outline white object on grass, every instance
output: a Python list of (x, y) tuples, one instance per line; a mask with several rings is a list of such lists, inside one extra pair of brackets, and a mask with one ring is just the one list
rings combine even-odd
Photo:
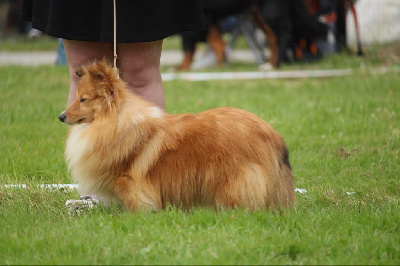
[(346, 76), (352, 74), (354, 70), (348, 69), (334, 69), (332, 70), (304, 70), (282, 71), (264, 71), (242, 72), (194, 72), (172, 73), (162, 73), (162, 77), (163, 81), (182, 80), (194, 81), (215, 80), (234, 80), (267, 79), (277, 79), (300, 78), (318, 78), (329, 77)]
[(77, 189), (79, 185), (77, 184), (41, 184), (35, 185), (17, 184), (6, 184), (4, 185), (0, 185), (0, 188), (26, 188), (32, 186), (32, 187), (45, 188), (53, 189), (54, 188), (59, 189), (64, 188), (74, 190), (72, 189)]
[[(39, 184), (35, 186), (39, 188), (46, 188), (50, 189), (57, 188), (59, 189), (64, 188), (73, 190), (74, 189), (78, 189), (80, 185), (76, 184)], [(25, 188), (29, 187), (28, 185), (24, 184), (6, 184), (4, 185), (0, 185), (0, 188)], [(307, 191), (306, 189), (296, 188), (295, 187), (295, 192), (298, 192), (302, 194), (306, 193)], [(345, 192), (349, 194), (353, 194), (356, 192)]]
[(300, 192), (298, 193), (303, 194), (307, 193), (307, 190), (306, 189), (296, 188), (295, 187), (295, 192)]

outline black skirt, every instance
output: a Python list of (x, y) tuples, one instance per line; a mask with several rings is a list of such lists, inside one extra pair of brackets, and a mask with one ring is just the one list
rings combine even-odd
[[(107, 42), (113, 42), (113, 0), (23, 0), (21, 12), (21, 20), (28, 21), (32, 21), (32, 27), (37, 29), (51, 36), (67, 39), (84, 41)], [(173, 34), (186, 31), (199, 30), (203, 30), (204, 26), (203, 9), (201, 0), (116, 0), (117, 26), (117, 42), (143, 42), (160, 40)]]

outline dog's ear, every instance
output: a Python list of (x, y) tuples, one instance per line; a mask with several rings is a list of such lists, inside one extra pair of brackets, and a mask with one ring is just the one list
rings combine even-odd
[(89, 70), (89, 74), (95, 79), (99, 81), (103, 81), (105, 80), (105, 76), (104, 73), (103, 73), (99, 71), (93, 71)]
[(81, 68), (77, 69), (77, 71), (75, 73), (79, 78), (83, 76), (84, 72), (83, 72), (82, 68)]

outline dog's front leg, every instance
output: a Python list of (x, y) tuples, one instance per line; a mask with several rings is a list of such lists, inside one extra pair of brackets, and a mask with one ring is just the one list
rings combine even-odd
[(131, 212), (138, 210), (153, 210), (153, 211), (161, 209), (161, 201), (159, 196), (157, 196), (152, 187), (143, 177), (134, 177), (127, 175), (125, 175), (118, 178), (115, 183), (114, 190), (114, 194), (116, 198), (120, 200), (123, 205)]

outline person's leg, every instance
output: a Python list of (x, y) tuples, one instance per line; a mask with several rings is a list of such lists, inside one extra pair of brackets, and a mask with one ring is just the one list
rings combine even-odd
[(90, 42), (84, 41), (79, 41), (69, 40), (63, 39), (66, 55), (69, 67), (70, 77), (70, 87), (68, 99), (68, 106), (72, 103), (75, 98), (77, 87), (79, 80), (75, 73), (77, 68), (83, 65), (93, 61), (96, 59), (101, 61), (104, 57), (112, 63), (113, 57), (113, 44), (111, 43)]
[[(133, 92), (147, 100), (154, 103), (165, 110), (165, 99), (160, 70), (160, 61), (162, 46), (162, 41), (136, 43), (118, 43), (117, 50), (118, 57), (117, 64), (122, 78)], [(77, 68), (96, 59), (101, 61), (104, 57), (111, 62), (113, 61), (113, 43), (107, 43), (67, 40), (63, 39), (65, 50), (69, 66), (70, 76), (70, 89), (68, 99), (68, 106), (72, 103), (75, 97), (77, 86), (79, 80), (75, 73)]]
[(165, 98), (160, 69), (160, 61), (162, 46), (162, 40), (159, 41), (132, 43), (118, 43), (117, 48), (117, 52), (118, 56), (117, 63), (120, 72), (120, 76), (124, 81), (128, 83), (130, 89), (136, 94), (140, 96), (144, 99), (155, 104), (165, 110)]

